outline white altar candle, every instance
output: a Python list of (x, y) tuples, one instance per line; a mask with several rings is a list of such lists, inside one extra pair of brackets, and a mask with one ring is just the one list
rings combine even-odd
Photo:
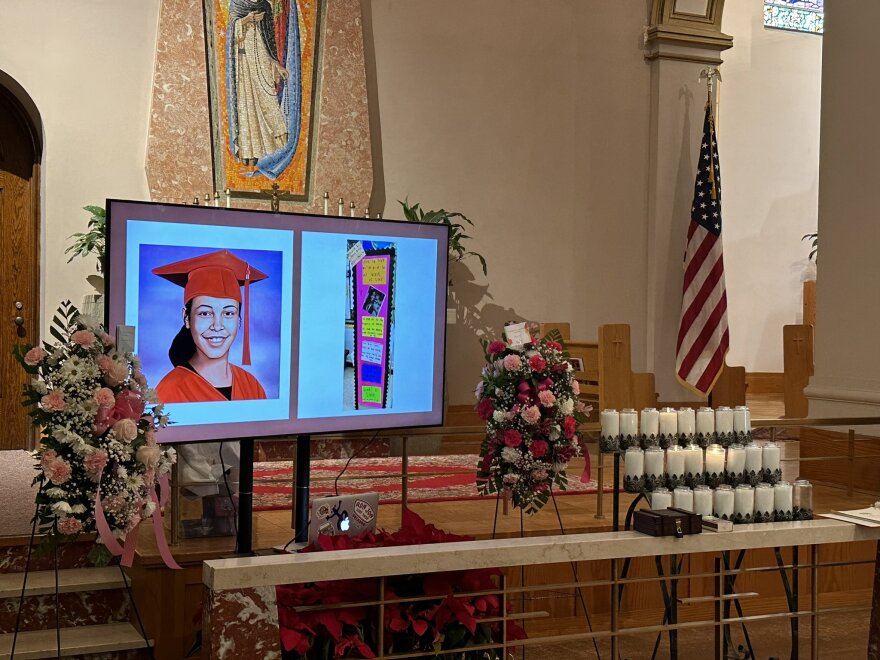
[(344, 208), (344, 202), (343, 198), (340, 197), (338, 200), (338, 216), (343, 216)]
[(614, 409), (600, 411), (601, 431), (602, 436), (612, 438), (617, 436), (620, 431), (620, 414)]
[(658, 488), (650, 494), (651, 509), (665, 509), (672, 506), (672, 494), (667, 488)]
[(750, 443), (745, 448), (745, 465), (744, 469), (746, 473), (751, 473), (760, 474), (762, 467), (762, 461), (763, 451), (761, 447), (755, 443)]
[(683, 479), (685, 472), (685, 464), (687, 453), (684, 449), (679, 446), (675, 445), (669, 448), (666, 453), (666, 472), (670, 477), (675, 476)]
[(743, 446), (738, 444), (733, 444), (728, 448), (727, 453), (726, 470), (728, 474), (742, 474), (745, 466), (745, 450)]
[(734, 494), (734, 511), (736, 522), (751, 522), (754, 514), (754, 489), (749, 485), (743, 484), (736, 487)]
[(774, 486), (774, 506), (775, 520), (780, 521), (790, 521), (792, 518), (792, 487), (790, 483), (785, 481), (781, 481)]
[(723, 406), (717, 408), (715, 411), (715, 429), (717, 433), (733, 433), (733, 412), (729, 407)]
[(657, 436), (659, 432), (659, 412), (654, 408), (646, 408), (641, 411), (640, 428), (641, 435), (650, 436), (652, 435)]
[(624, 409), (620, 412), (619, 421), (619, 426), (620, 434), (625, 437), (627, 436), (636, 437), (638, 434), (638, 415), (636, 411), (632, 409)]
[(689, 487), (678, 487), (673, 492), (673, 506), (688, 511), (694, 511), (694, 493)]
[(659, 413), (659, 432), (661, 435), (672, 436), (676, 435), (678, 431), (678, 420), (676, 411), (671, 408), (663, 408)]
[(696, 475), (703, 473), (703, 451), (698, 445), (690, 444), (685, 449), (685, 473)]
[(695, 432), (695, 410), (691, 408), (682, 408), (677, 411), (677, 425), (679, 434), (693, 435)]
[(696, 411), (695, 420), (696, 433), (702, 433), (707, 435), (715, 432), (715, 419), (714, 412), (711, 408), (705, 407), (701, 407)]
[(625, 454), (625, 461), (624, 472), (625, 476), (636, 479), (644, 476), (644, 452), (638, 448), (629, 448)]
[(329, 192), (325, 191), (324, 195), (323, 196), (323, 211), (324, 215), (329, 215)]
[(713, 474), (721, 475), (724, 471), (725, 461), (725, 452), (724, 448), (716, 444), (712, 444), (707, 448), (705, 456), (705, 472), (710, 475)]
[(744, 406), (738, 406), (733, 411), (733, 430), (737, 433), (748, 433), (751, 431), (750, 418), (750, 411), (748, 407)]
[(658, 447), (650, 447), (645, 450), (644, 457), (644, 472), (647, 477), (654, 476), (662, 479), (664, 473), (664, 451)]
[(756, 517), (760, 517), (760, 521), (765, 522), (772, 521), (772, 516), (774, 508), (774, 489), (771, 484), (763, 483), (759, 483), (755, 489), (755, 513)]
[(713, 512), (713, 491), (709, 486), (703, 485), (699, 485), (694, 488), (693, 493), (694, 512), (703, 516), (711, 516)]
[(226, 209), (231, 208), (231, 190), (227, 188), (224, 192), (226, 199)]
[(732, 519), (734, 512), (734, 489), (728, 485), (721, 485), (715, 490), (714, 495), (713, 512), (715, 517), (721, 518), (727, 520)]
[(780, 468), (780, 447), (774, 443), (768, 443), (763, 446), (762, 451), (762, 463), (764, 470), (776, 471)]

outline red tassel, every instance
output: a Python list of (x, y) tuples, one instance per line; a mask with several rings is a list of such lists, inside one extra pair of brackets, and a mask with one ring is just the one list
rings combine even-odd
[(251, 365), (249, 326), (249, 313), (250, 309), (249, 296), (250, 272), (250, 267), (248, 266), (245, 276), (244, 291), (244, 298), (243, 343), (243, 347), (242, 364), (247, 366)]

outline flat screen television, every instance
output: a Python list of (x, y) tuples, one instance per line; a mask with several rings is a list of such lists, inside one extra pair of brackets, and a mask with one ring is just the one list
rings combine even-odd
[(117, 200), (107, 200), (108, 245), (106, 323), (111, 334), (120, 326), (134, 331), (134, 350), (150, 385), (156, 389), (173, 423), (159, 434), (160, 442), (183, 442), (438, 425), (443, 424), (443, 406), (448, 227), (443, 225)]

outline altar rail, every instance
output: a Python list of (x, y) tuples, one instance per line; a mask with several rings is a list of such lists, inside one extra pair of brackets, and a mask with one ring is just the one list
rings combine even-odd
[[(506, 631), (506, 621), (534, 619), (542, 614), (525, 610), (509, 614), (507, 606), (513, 596), (536, 591), (576, 589), (585, 608), (582, 589), (597, 589), (611, 597), (607, 629), (539, 636), (515, 641), (503, 637), (479, 647), (467, 647), (468, 651), (499, 649), (504, 653), (521, 646), (545, 646), (574, 641), (609, 640), (613, 659), (619, 656), (621, 637), (662, 633), (670, 635), (670, 655), (675, 658), (679, 631), (714, 629), (714, 658), (724, 657), (731, 643), (730, 626), (770, 620), (792, 621), (792, 644), (798, 645), (798, 621), (805, 618), (810, 624), (810, 658), (820, 658), (819, 618), (824, 615), (867, 611), (870, 607), (862, 603), (847, 607), (820, 607), (820, 571), (871, 563), (870, 559), (820, 562), (820, 546), (878, 540), (880, 528), (865, 528), (841, 521), (820, 519), (811, 521), (738, 526), (730, 533), (706, 533), (681, 539), (649, 537), (635, 532), (616, 532), (494, 540), (212, 560), (203, 565), (203, 581), (208, 591), (206, 601), (206, 640), (213, 657), (250, 657), (258, 648), (263, 655), (279, 648), (274, 586), (340, 579), (379, 578), (379, 598), (366, 602), (347, 604), (374, 608), (381, 623), (386, 605), (415, 599), (385, 599), (385, 580), (396, 576), (492, 568), (506, 569), (571, 564), (574, 580), (564, 583), (511, 586), (503, 576), (494, 592), (503, 604), (500, 615), (490, 619)], [(786, 587), (788, 607), (782, 611), (744, 615), (739, 602), (759, 595), (756, 591), (736, 591), (736, 576), (778, 571)], [(620, 604), (624, 587), (650, 581), (661, 584), (665, 605), (661, 624), (626, 626)], [(656, 558), (658, 577), (622, 577), (621, 563), (646, 557)], [(710, 580), (715, 589), (707, 595), (677, 598), (679, 580)], [(745, 551), (767, 552), (761, 549), (775, 549), (777, 563), (758, 567), (740, 567)], [(610, 562), (610, 569), (597, 580), (579, 580), (576, 567), (580, 562)], [(713, 570), (701, 570), (699, 562), (683, 575), (678, 555), (701, 557), (708, 553), (715, 556)], [(678, 605), (691, 603), (705, 615), (697, 620), (678, 621)], [(385, 654), (380, 631), (377, 658), (431, 657), (435, 651)], [(810, 594), (798, 600), (798, 576), (805, 571)], [(798, 562), (797, 546), (810, 546), (810, 562)], [(792, 546), (790, 562), (784, 562), (778, 548)], [(664, 575), (662, 557), (669, 556), (670, 574)], [(345, 605), (314, 606), (332, 611)], [(740, 550), (740, 557), (733, 563), (729, 554)], [(460, 598), (481, 594), (455, 594)], [(768, 578), (762, 578), (761, 592)]]

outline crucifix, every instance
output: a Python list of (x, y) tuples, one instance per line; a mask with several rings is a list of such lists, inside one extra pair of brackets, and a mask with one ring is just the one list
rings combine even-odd
[(261, 192), (271, 195), (271, 210), (274, 212), (279, 212), (280, 208), (280, 194), (287, 194), (290, 192), (279, 190), (279, 186), (276, 181), (271, 186), (271, 190), (261, 190)]

